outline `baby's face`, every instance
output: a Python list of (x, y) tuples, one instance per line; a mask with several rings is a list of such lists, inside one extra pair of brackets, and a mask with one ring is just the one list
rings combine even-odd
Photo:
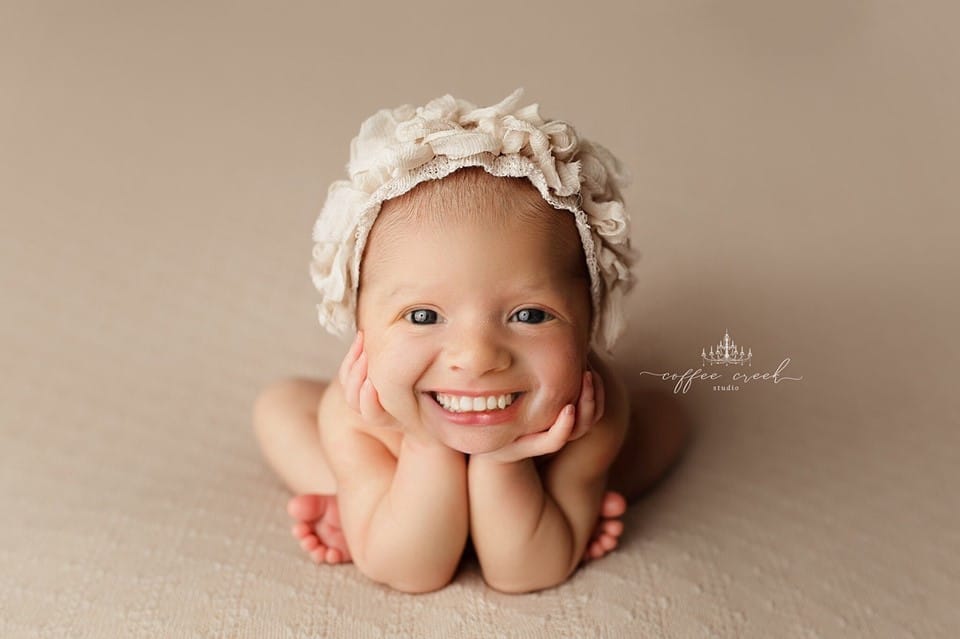
[[(411, 219), (379, 236), (372, 232), (363, 263), (365, 271), (360, 293), (358, 323), (363, 332), (370, 377), (385, 409), (407, 427), (422, 429), (449, 447), (471, 455), (496, 450), (524, 435), (549, 429), (566, 403), (576, 402), (588, 352), (590, 301), (588, 280), (573, 272), (569, 260), (558, 259), (555, 236), (531, 223), (513, 219), (505, 223), (468, 221), (439, 226)], [(437, 390), (456, 395), (520, 393), (511, 407), (482, 413), (451, 413), (435, 400)], [(576, 233), (571, 213), (555, 212), (569, 217), (567, 232)], [(475, 206), (509, 206), (503, 200)]]

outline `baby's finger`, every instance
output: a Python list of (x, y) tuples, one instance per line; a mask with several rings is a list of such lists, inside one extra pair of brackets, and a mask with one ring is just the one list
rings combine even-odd
[(605, 389), (601, 376), (591, 369), (591, 378), (594, 383), (594, 391), (596, 406), (594, 413), (594, 423), (599, 422), (602, 417), (603, 417), (605, 408)]
[(348, 405), (355, 411), (360, 412), (360, 391), (363, 384), (367, 377), (368, 370), (366, 353), (363, 351), (357, 359), (354, 365), (348, 374), (346, 383), (344, 389)]
[(358, 331), (351, 346), (340, 365), (338, 375), (339, 380), (342, 387), (346, 387), (348, 375), (351, 368), (362, 350), (363, 344), (363, 339), (362, 332)]
[(573, 440), (585, 435), (593, 424), (596, 405), (593, 386), (592, 373), (588, 371), (585, 375), (578, 403), (575, 428), (569, 439)]
[(575, 418), (574, 412), (569, 404), (560, 414), (557, 419), (548, 430), (526, 435), (516, 440), (502, 449), (490, 454), (492, 458), (505, 462), (511, 462), (553, 453), (561, 449), (568, 440)]
[(360, 388), (359, 397), (360, 412), (367, 421), (375, 425), (388, 426), (391, 422), (386, 411), (380, 402), (378, 394), (371, 380), (367, 378)]
[(537, 438), (542, 434), (538, 433), (531, 435), (527, 435), (516, 440), (500, 449), (477, 456), (478, 457), (488, 458), (503, 463), (510, 463), (529, 458), (538, 456)]
[(550, 454), (559, 450), (569, 441), (576, 425), (576, 412), (573, 405), (566, 405), (555, 422), (547, 432), (541, 433), (540, 444), (542, 450), (537, 452), (536, 455)]

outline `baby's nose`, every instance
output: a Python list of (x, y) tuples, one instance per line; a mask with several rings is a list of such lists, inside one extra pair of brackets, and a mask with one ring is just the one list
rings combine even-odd
[(451, 369), (465, 371), (477, 376), (492, 370), (500, 370), (509, 366), (511, 359), (509, 351), (501, 342), (485, 332), (480, 331), (460, 336), (449, 344), (447, 348), (447, 357)]

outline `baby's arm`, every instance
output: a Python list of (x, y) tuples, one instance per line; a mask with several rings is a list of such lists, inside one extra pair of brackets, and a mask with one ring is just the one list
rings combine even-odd
[(354, 563), (368, 577), (398, 590), (413, 593), (434, 591), (449, 583), (455, 573), (466, 544), (468, 529), (466, 462), (464, 454), (450, 449), (435, 441), (405, 433), (396, 459), (382, 442), (362, 431), (372, 423), (383, 424), (392, 419), (382, 408), (371, 384), (360, 386), (366, 379), (365, 359), (356, 362), (360, 347), (356, 341), (341, 370), (345, 385), (338, 378), (331, 381), (330, 403), (321, 416), (321, 440), (337, 483), (341, 523)]
[[(597, 520), (606, 484), (607, 472), (622, 445), (628, 421), (622, 411), (606, 412), (593, 426), (593, 398), (585, 384), (577, 406), (577, 425), (561, 416), (549, 431), (526, 437), (540, 439), (539, 446), (548, 448), (534, 454), (545, 454), (562, 448), (547, 469), (542, 483), (530, 456), (514, 461), (498, 461), (495, 457), (471, 456), (468, 467), (471, 534), (485, 581), (492, 587), (505, 592), (525, 592), (554, 586), (566, 580), (579, 564)], [(589, 428), (587, 434), (569, 441), (573, 428)]]

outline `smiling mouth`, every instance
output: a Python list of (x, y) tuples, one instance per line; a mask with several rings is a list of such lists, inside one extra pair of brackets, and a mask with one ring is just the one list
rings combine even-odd
[(510, 393), (503, 395), (492, 395), (485, 397), (471, 397), (446, 395), (432, 391), (426, 392), (441, 408), (450, 413), (493, 413), (506, 409), (521, 396), (523, 392)]

